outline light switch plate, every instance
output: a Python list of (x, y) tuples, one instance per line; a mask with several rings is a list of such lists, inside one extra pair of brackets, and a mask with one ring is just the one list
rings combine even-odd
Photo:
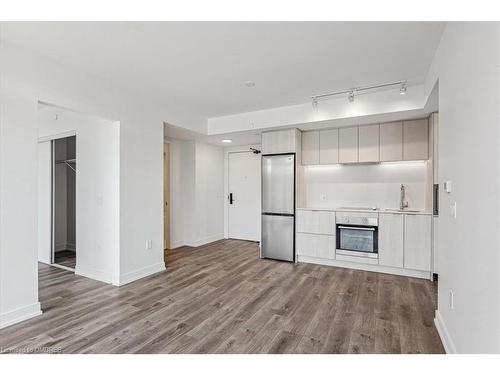
[(456, 218), (457, 216), (457, 211), (456, 202), (453, 202), (450, 206), (450, 215), (452, 218)]

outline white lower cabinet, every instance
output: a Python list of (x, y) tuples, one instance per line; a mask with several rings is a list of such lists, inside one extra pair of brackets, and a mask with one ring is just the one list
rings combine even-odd
[(379, 221), (378, 234), (379, 238), (378, 242), (379, 262), (380, 265), (394, 267), (403, 268), (404, 264), (403, 259), (403, 253), (404, 241), (403, 236), (404, 230), (403, 215), (399, 214), (379, 214)]
[(296, 242), (296, 246), (297, 254), (301, 256), (305, 256), (326, 259), (335, 259), (335, 236), (327, 235), (323, 235), (304, 233), (297, 233)]
[(404, 221), (404, 268), (423, 271), (430, 271), (431, 265), (431, 244), (432, 240), (431, 233), (432, 217), (429, 215), (410, 215), (406, 214)]
[(322, 234), (335, 235), (335, 213), (330, 211), (314, 210), (297, 210), (296, 214), (296, 218), (297, 232), (307, 233), (314, 234)]
[[(368, 258), (346, 255), (336, 255), (335, 211), (301, 209), (296, 211), (296, 253), (302, 260), (320, 264), (336, 265), (361, 269), (368, 269), (372, 271), (378, 271), (377, 266), (383, 272), (420, 277), (427, 277), (426, 273), (431, 271), (432, 227), (432, 216), (419, 214), (382, 212), (378, 213), (338, 212), (338, 215), (378, 217), (378, 258)], [(325, 262), (321, 262), (322, 258)]]

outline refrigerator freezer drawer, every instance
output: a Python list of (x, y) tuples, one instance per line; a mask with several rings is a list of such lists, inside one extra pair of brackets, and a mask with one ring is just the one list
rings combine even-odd
[(294, 216), (262, 215), (262, 257), (279, 260), (294, 261)]

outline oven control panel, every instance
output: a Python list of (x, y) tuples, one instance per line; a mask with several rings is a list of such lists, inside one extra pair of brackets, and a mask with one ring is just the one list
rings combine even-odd
[(337, 216), (336, 219), (336, 224), (348, 224), (352, 225), (373, 226), (378, 226), (378, 218), (376, 217), (364, 217), (344, 216)]

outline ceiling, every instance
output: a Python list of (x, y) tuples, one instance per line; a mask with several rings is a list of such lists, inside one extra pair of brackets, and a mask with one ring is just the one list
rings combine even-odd
[[(212, 117), (307, 102), (311, 95), (348, 87), (405, 79), (411, 84), (423, 82), (444, 28), (444, 23), (436, 22), (99, 22), (24, 22), (20, 23), (4, 23), (3, 39), (38, 52), (99, 77), (103, 77), (121, 87), (168, 103), (177, 102), (199, 116)], [(250, 80), (255, 82), (255, 87), (246, 87), (244, 83)]]

